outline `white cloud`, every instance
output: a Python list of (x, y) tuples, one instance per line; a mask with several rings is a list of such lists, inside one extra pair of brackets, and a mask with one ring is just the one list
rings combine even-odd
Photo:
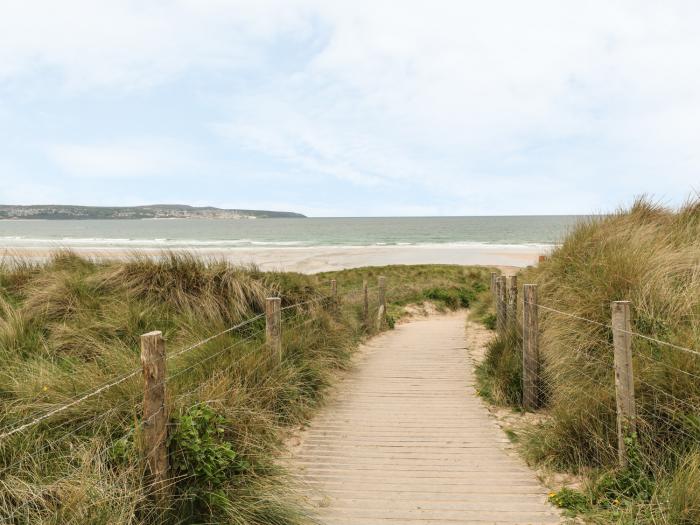
[[(685, 1), (656, 4), (589, 2), (582, 4), (551, 2), (431, 3), (374, 1), (357, 3), (327, 2), (315, 7), (331, 29), (329, 40), (309, 65), (288, 78), (275, 77), (267, 89), (239, 102), (226, 129), (238, 142), (297, 167), (364, 184), (414, 183), (434, 194), (475, 200), (473, 209), (504, 211), (504, 206), (532, 211), (526, 200), (559, 211), (569, 206), (604, 207), (631, 193), (667, 191), (666, 181), (655, 176), (661, 169), (677, 184), (670, 194), (682, 198), (700, 173), (700, 158), (696, 152), (696, 137), (700, 135), (700, 38), (700, 6)], [(597, 188), (601, 194), (581, 196), (581, 188)], [(491, 207), (479, 206), (486, 199)]]
[(280, 28), (303, 30), (303, 21), (296, 10), (281, 2), (258, 0), (251, 2), (239, 1), (183, 0), (148, 2), (129, 0), (61, 0), (5, 0), (0, 7), (0, 79), (22, 78), (39, 72), (56, 74), (66, 87), (73, 91), (97, 88), (137, 89), (169, 80), (191, 69), (207, 69), (255, 64), (260, 58), (258, 44), (277, 35)]
[(91, 178), (137, 178), (174, 175), (196, 168), (197, 163), (189, 154), (187, 147), (177, 143), (164, 141), (142, 140), (143, 141), (118, 144), (64, 144), (52, 145), (47, 148), (47, 155), (64, 173), (71, 176)]
[(30, 182), (12, 177), (3, 177), (3, 186), (0, 190), (0, 203), (4, 204), (25, 205), (38, 204), (42, 203), (49, 204), (59, 202), (64, 202), (70, 198), (60, 185), (53, 186), (45, 184)]
[[(205, 93), (210, 74), (235, 71), (239, 82), (228, 94), (214, 93), (212, 99), (226, 101), (214, 107), (213, 127), (235, 145), (288, 168), (288, 177), (311, 174), (392, 196), (397, 189), (414, 188), (413, 202), (400, 209), (443, 210), (447, 213), (491, 213), (604, 209), (635, 193), (652, 192), (680, 200), (698, 179), (700, 165), (697, 142), (700, 130), (700, 3), (689, 1), (650, 2), (601, 0), (576, 3), (551, 0), (489, 2), (360, 0), (354, 2), (323, 0), (272, 1), (180, 0), (155, 2), (66, 0), (5, 1), (0, 9), (0, 82), (18, 87), (45, 82), (47, 72), (69, 96), (90, 91), (120, 92), (174, 83), (187, 74), (200, 74)], [(50, 158), (66, 172), (77, 176), (114, 177), (163, 174), (194, 161), (182, 144), (124, 142), (115, 144), (65, 144), (49, 149)], [(288, 58), (301, 47), (297, 63)], [(424, 204), (428, 197), (445, 205)]]

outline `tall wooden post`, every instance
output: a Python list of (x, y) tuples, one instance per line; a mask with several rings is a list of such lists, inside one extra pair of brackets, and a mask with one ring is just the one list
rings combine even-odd
[(498, 332), (501, 336), (505, 335), (507, 324), (507, 314), (506, 291), (506, 278), (503, 276), (499, 276), (496, 281), (497, 285), (497, 299), (496, 303), (497, 323), (497, 328)]
[(537, 299), (537, 285), (533, 284), (525, 284), (523, 287), (523, 376), (523, 407), (527, 410), (533, 410), (538, 407), (539, 397), (538, 392), (539, 380), (538, 312)]
[(367, 280), (363, 280), (363, 316), (365, 328), (369, 328), (370, 324), (369, 313), (369, 303), (368, 284)]
[(384, 276), (380, 276), (378, 279), (378, 300), (379, 304), (378, 319), (377, 319), (379, 327), (381, 327), (385, 320), (386, 316), (386, 280)]
[(278, 363), (281, 359), (282, 353), (281, 326), (281, 299), (278, 297), (268, 297), (266, 300), (266, 306), (265, 310), (266, 318), (266, 342), (270, 353)]
[(625, 467), (628, 463), (627, 448), (625, 442), (625, 438), (636, 432), (636, 412), (631, 345), (632, 341), (631, 328), (631, 307), (629, 301), (616, 301), (611, 304), (614, 351), (614, 358), (617, 416), (618, 448), (618, 455), (620, 466)]
[(499, 275), (495, 272), (491, 272), (490, 291), (491, 289), (492, 296), (494, 300), (494, 305), (496, 304), (497, 300), (497, 277)]
[(166, 375), (166, 361), (164, 340), (160, 331), (155, 331), (140, 336), (141, 352), (141, 361), (143, 369), (144, 385), (143, 412), (143, 451), (146, 458), (150, 481), (157, 499), (162, 501), (166, 496), (166, 489), (168, 485), (167, 424), (168, 416), (165, 385)]
[(508, 305), (507, 312), (508, 330), (515, 330), (517, 319), (517, 305), (518, 285), (517, 276), (514, 275), (509, 278), (508, 297)]

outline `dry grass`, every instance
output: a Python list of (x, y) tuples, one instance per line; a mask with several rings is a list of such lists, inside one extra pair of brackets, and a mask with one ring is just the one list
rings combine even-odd
[[(612, 501), (605, 519), (639, 523), (691, 523), (678, 517), (695, 511), (697, 499), (687, 505), (678, 479), (691, 486), (700, 482), (694, 450), (700, 435), (700, 357), (637, 337), (633, 341), (634, 368), (639, 428), (632, 445), (639, 458), (634, 472), (616, 470), (615, 392), (614, 387), (612, 337), (610, 328), (549, 311), (540, 311), (544, 406), (550, 421), (533, 429), (526, 438), (529, 459), (560, 469), (589, 473), (594, 478), (593, 499), (598, 498), (598, 508)], [(580, 223), (545, 262), (521, 273), (520, 282), (538, 283), (540, 304), (609, 326), (611, 300), (629, 300), (633, 305), (633, 331), (670, 343), (698, 350), (700, 338), (700, 201), (691, 201), (676, 213), (641, 199), (628, 210)], [(502, 368), (492, 367), (484, 373), (492, 390), (505, 390), (520, 366), (520, 341), (517, 337), (501, 345), (500, 352), (512, 356)]]
[[(362, 325), (360, 295), (345, 300), (335, 314), (318, 301), (284, 312), (284, 355), (281, 363), (273, 362), (263, 348), (263, 319), (168, 361), (168, 404), (171, 410), (171, 461), (183, 467), (172, 480), (170, 506), (159, 509), (144, 479), (144, 464), (139, 450), (142, 385), (140, 373), (109, 389), (0, 442), (0, 522), (18, 524), (115, 524), (172, 523), (288, 524), (304, 522), (303, 510), (297, 507), (274, 460), (281, 446), (282, 428), (304, 422), (312, 413), (338, 369), (344, 367), (358, 342), (373, 332)], [(436, 280), (430, 279), (430, 266), (356, 270), (338, 275), (308, 276), (286, 273), (269, 273), (181, 255), (165, 254), (156, 260), (136, 257), (126, 262), (93, 262), (62, 251), (41, 268), (20, 260), (6, 262), (0, 271), (0, 428), (13, 429), (119, 377), (140, 369), (138, 335), (156, 329), (164, 332), (168, 355), (262, 312), (265, 296), (281, 295), (284, 306), (321, 299), (328, 291), (327, 278), (338, 277), (343, 292), (381, 271), (389, 276), (391, 311), (395, 313), (417, 293), (443, 293), (447, 307), (461, 291), (482, 286), (483, 269), (465, 273), (460, 267), (436, 268)], [(391, 284), (418, 273), (422, 279), (407, 291), (399, 291)], [(213, 436), (187, 437), (188, 425), (217, 429)]]

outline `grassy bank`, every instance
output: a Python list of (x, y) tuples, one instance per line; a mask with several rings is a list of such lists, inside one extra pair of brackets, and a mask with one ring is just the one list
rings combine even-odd
[[(540, 304), (552, 309), (540, 311), (542, 369), (541, 400), (545, 420), (519, 435), (523, 450), (532, 462), (581, 475), (585, 481), (579, 490), (565, 490), (553, 496), (553, 501), (592, 520), (602, 522), (700, 524), (700, 355), (669, 346), (664, 342), (695, 351), (700, 350), (700, 203), (694, 201), (675, 213), (641, 200), (628, 210), (580, 223), (542, 265), (521, 272), (520, 283), (538, 283)], [(633, 351), (638, 431), (626, 437), (631, 460), (628, 469), (618, 469), (612, 336), (610, 328), (610, 301), (631, 300), (633, 309), (632, 330), (649, 338), (633, 337)], [(493, 401), (518, 407), (520, 402), (521, 335), (517, 332), (493, 341), (480, 372), (482, 389)]]
[[(91, 524), (184, 523), (299, 524), (304, 518), (274, 461), (286, 429), (306, 421), (323, 397), (324, 390), (361, 340), (374, 332), (362, 324), (361, 294), (347, 294), (367, 278), (372, 284), (379, 273), (387, 276), (389, 311), (393, 319), (401, 316), (405, 305), (428, 298), (445, 309), (464, 305), (484, 287), (486, 271), (445, 266), (394, 267), (361, 269), (314, 276), (286, 273), (266, 273), (221, 263), (206, 263), (187, 256), (166, 256), (157, 261), (140, 259), (123, 262), (92, 262), (68, 253), (57, 253), (47, 265), (39, 267), (17, 261), (0, 269), (0, 427), (5, 431), (31, 426), (0, 440), (0, 520), (4, 523)], [(140, 452), (142, 379), (139, 370), (139, 335), (153, 330), (163, 330), (168, 352), (169, 457), (173, 470), (169, 504), (163, 508), (151, 497)], [(265, 296), (279, 295), (286, 308), (283, 321), (284, 356), (281, 363), (271, 361), (263, 345), (263, 318), (197, 346), (193, 345), (263, 312)], [(338, 278), (342, 302), (337, 311), (327, 307), (328, 279)], [(116, 385), (73, 405), (81, 396), (122, 378)], [(376, 289), (371, 290), (374, 315)]]

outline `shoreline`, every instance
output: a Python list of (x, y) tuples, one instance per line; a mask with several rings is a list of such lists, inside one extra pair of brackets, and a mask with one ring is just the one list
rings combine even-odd
[(99, 260), (121, 260), (136, 256), (158, 257), (166, 253), (183, 253), (214, 260), (225, 260), (232, 263), (245, 265), (253, 264), (265, 271), (289, 271), (309, 274), (368, 266), (423, 264), (445, 264), (524, 267), (537, 263), (539, 255), (546, 255), (553, 247), (518, 245), (437, 245), (428, 246), (404, 245), (367, 246), (267, 247), (205, 248), (172, 247), (168, 249), (152, 248), (90, 247), (68, 245), (51, 247), (24, 247), (12, 246), (0, 247), (0, 256), (2, 260), (17, 258), (27, 259), (36, 262), (43, 262), (58, 250), (67, 249), (81, 256)]

